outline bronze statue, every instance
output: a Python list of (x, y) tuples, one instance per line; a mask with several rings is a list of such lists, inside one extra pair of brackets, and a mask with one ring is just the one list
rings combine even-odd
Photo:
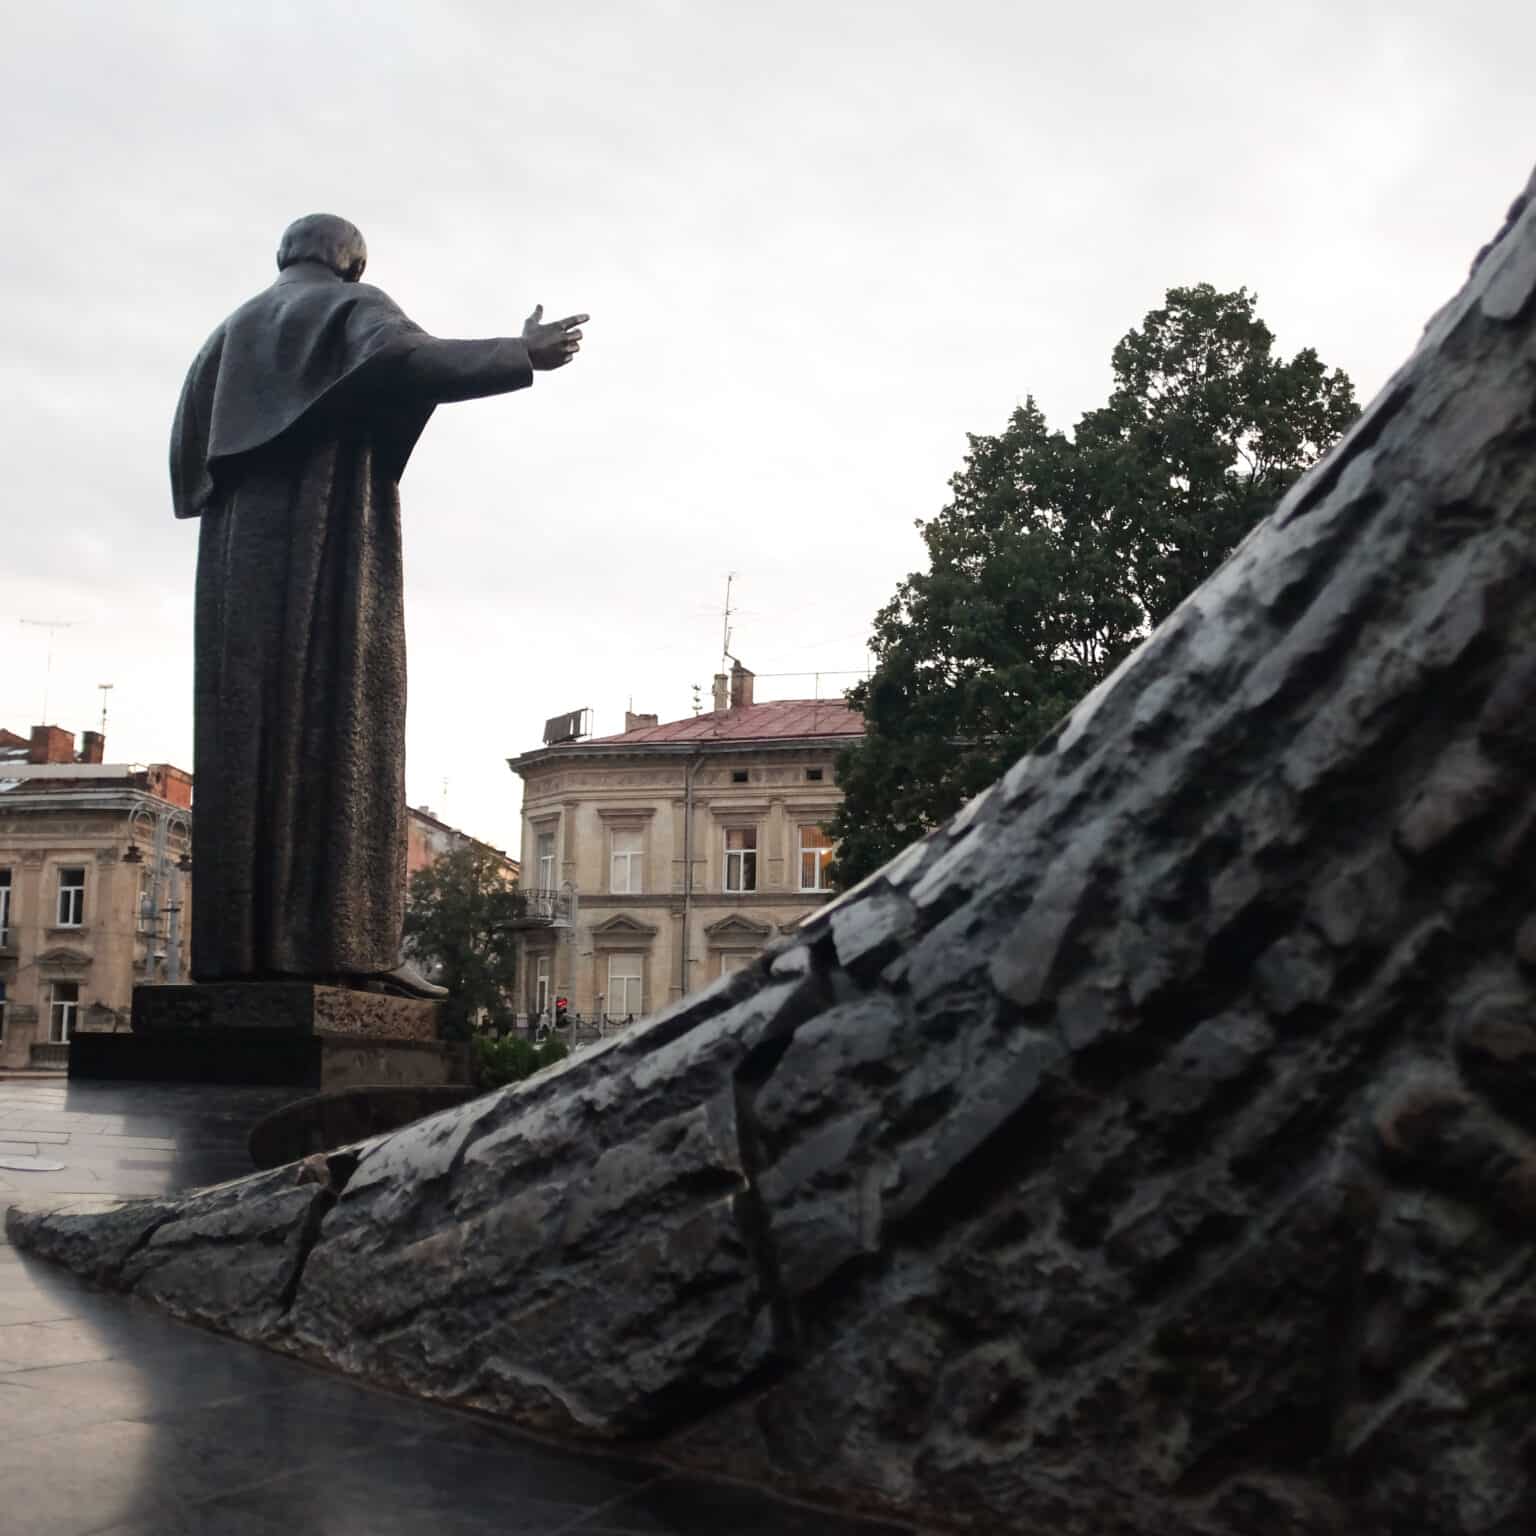
[(312, 215), (294, 222), (281, 238), (276, 282), (236, 310), (203, 345), (184, 384), (171, 437), (171, 475), (176, 516), (201, 518), (196, 584), (195, 651), (196, 828), (191, 963), (197, 981), (297, 978), (384, 986), (416, 995), (441, 994), (401, 961), (405, 878), (404, 747), (406, 676), (398, 480), (436, 404), (526, 388), (537, 371), (561, 368), (579, 351), (585, 314), (546, 324), (538, 306), (517, 339), (441, 340), (422, 332), (381, 290), (361, 282), (367, 253), (360, 231), (335, 215)]

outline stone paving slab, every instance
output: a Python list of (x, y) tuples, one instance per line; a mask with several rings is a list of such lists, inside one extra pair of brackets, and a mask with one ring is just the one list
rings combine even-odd
[[(21, 1255), (5, 1241), (0, 1223), (0, 1530), (43, 1536), (891, 1536), (903, 1528), (848, 1521), (736, 1488), (703, 1484), (642, 1463), (545, 1444), (449, 1410), (369, 1389), (290, 1360), (188, 1327), (133, 1301), (92, 1290), (67, 1274)], [(282, 1091), (83, 1084), (65, 1090), (0, 1083), (0, 1142), (25, 1136), (67, 1167), (59, 1174), (8, 1173), (0, 1182), (0, 1212), (13, 1201), (78, 1207), (83, 1190), (104, 1205), (114, 1197), (164, 1194), (245, 1174), (244, 1138), (250, 1124), (291, 1096)], [(7, 1525), (8, 1512), (24, 1511), (24, 1525)]]

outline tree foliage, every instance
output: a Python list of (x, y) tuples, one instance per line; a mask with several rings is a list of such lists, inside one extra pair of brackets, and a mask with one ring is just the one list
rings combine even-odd
[(929, 569), (911, 574), (873, 621), (874, 673), (848, 694), (865, 719), (865, 739), (844, 753), (838, 770), (846, 798), (830, 827), (840, 846), (832, 874), (844, 886), (863, 877), (977, 793), (1031, 746), (1200, 584), (1358, 414), (1351, 381), (1308, 349), (1281, 359), (1247, 289), (1224, 293), (1204, 284), (1169, 290), (1165, 303), (1121, 339), (1112, 356), (1114, 386), (1106, 405), (1085, 415), (1071, 436), (1051, 430), (1032, 397), (1019, 406), (1000, 435), (971, 437), (964, 466), (950, 481), (952, 500), (936, 518), (918, 524), (928, 551)]
[(542, 1041), (529, 1040), (525, 1035), (511, 1034), (500, 1037), (482, 1032), (475, 1036), (472, 1043), (472, 1068), (475, 1086), (484, 1091), (489, 1091), (526, 1078), (544, 1067), (564, 1059), (569, 1053), (568, 1047), (553, 1035)]
[(409, 887), (404, 936), (410, 953), (435, 972), (435, 979), (451, 990), (445, 1005), (445, 1032), (456, 1037), (466, 1037), (483, 1011), (494, 1026), (509, 1024), (513, 1013), (516, 972), (515, 936), (512, 923), (523, 912), (524, 895), (505, 879), (505, 867), (498, 855), (482, 845), (468, 844), (452, 850), (413, 875)]

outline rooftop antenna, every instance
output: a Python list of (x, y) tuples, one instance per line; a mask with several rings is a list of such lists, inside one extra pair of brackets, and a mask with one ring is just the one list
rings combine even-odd
[(722, 655), (721, 669), (725, 671), (725, 661), (730, 659), (731, 628), (730, 620), (734, 611), (731, 606), (731, 593), (735, 572), (729, 572), (727, 578), (723, 616)]
[(113, 682), (98, 683), (97, 687), (101, 695), (100, 735), (105, 739), (107, 729), (108, 709), (108, 694), (114, 687)]
[(40, 723), (48, 724), (49, 693), (51, 685), (51, 667), (54, 633), (60, 629), (74, 626), (77, 621), (49, 621), (21, 618), (20, 622), (25, 625), (43, 628), (48, 631), (47, 654), (42, 716)]

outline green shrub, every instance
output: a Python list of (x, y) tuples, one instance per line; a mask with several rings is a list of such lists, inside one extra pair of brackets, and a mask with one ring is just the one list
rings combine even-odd
[(554, 1036), (536, 1044), (525, 1035), (509, 1034), (501, 1038), (477, 1033), (472, 1042), (474, 1076), (477, 1087), (487, 1091), (524, 1079), (541, 1069), (563, 1059), (568, 1053), (567, 1047)]

